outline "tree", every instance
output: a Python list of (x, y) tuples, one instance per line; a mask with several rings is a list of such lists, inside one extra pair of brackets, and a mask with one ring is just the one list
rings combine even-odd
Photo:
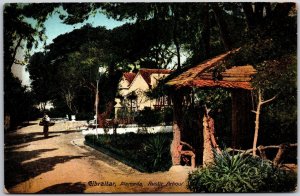
[[(5, 72), (7, 73), (11, 71), (10, 68), (14, 63), (23, 64), (20, 60), (16, 58), (18, 51), (18, 49), (22, 49), (26, 51), (25, 54), (31, 49), (38, 44), (38, 41), (44, 41), (45, 37), (44, 36), (45, 27), (44, 29), (43, 23), (52, 13), (58, 4), (19, 4), (12, 3), (4, 5), (4, 35), (5, 39), (4, 48), (4, 62)], [(29, 18), (34, 19), (36, 23), (35, 27), (26, 20)]]
[[(276, 60), (271, 60), (262, 62), (258, 67), (258, 71), (260, 71), (260, 73), (255, 80), (255, 84), (258, 88), (257, 97), (257, 106), (256, 111), (252, 111), (256, 114), (255, 124), (255, 128), (253, 144), (253, 156), (256, 155), (259, 130), (260, 117), (262, 105), (270, 102), (276, 99), (279, 99), (278, 102), (285, 105), (285, 104), (292, 105), (296, 104), (296, 98), (295, 100), (296, 92), (296, 55), (286, 55)], [(294, 108), (286, 106), (288, 108), (278, 108), (279, 111), (287, 114), (285, 115), (290, 115), (287, 113), (293, 113)], [(264, 101), (265, 94), (268, 96), (274, 96)], [(286, 95), (289, 99), (287, 101)], [(273, 107), (273, 113), (275, 110)], [(295, 116), (293, 120), (296, 120)], [(286, 121), (282, 123), (287, 123)]]
[[(196, 3), (186, 4), (159, 3), (140, 4), (132, 3), (128, 4), (110, 3), (98, 5), (95, 4), (87, 10), (89, 12), (100, 7), (104, 10), (107, 15), (118, 20), (136, 20), (131, 24), (124, 25), (118, 29), (132, 30), (137, 35), (143, 35), (146, 41), (134, 42), (141, 39), (132, 39), (130, 32), (125, 38), (130, 38), (131, 43), (126, 50), (120, 50), (124, 56), (130, 56), (127, 62), (136, 63), (140, 63), (144, 62), (156, 68), (158, 60), (152, 64), (152, 59), (158, 59), (156, 54), (170, 50), (177, 58), (177, 68), (181, 68), (184, 66), (192, 65), (226, 50), (229, 50), (234, 47), (242, 47), (233, 59), (228, 62), (229, 66), (251, 64), (258, 68), (262, 62), (270, 60), (275, 60), (296, 50), (296, 44), (295, 11), (293, 11), (294, 4), (290, 3), (213, 3), (198, 4)], [(155, 36), (162, 35), (162, 32), (167, 32), (167, 36), (160, 39), (156, 39), (146, 33), (149, 27)], [(190, 55), (187, 62), (183, 65), (180, 57), (183, 49)], [(264, 71), (260, 70), (256, 77), (256, 80), (261, 74), (266, 73), (267, 69)], [(77, 14), (76, 16), (69, 20), (73, 22), (80, 19)], [(271, 97), (269, 91), (265, 91), (266, 96)], [(142, 49), (140, 53), (135, 53), (138, 49)], [(173, 122), (181, 121), (179, 118)], [(164, 25), (156, 25), (160, 23)]]
[[(60, 36), (55, 39), (51, 45), (47, 46), (48, 51), (44, 54), (40, 53), (35, 54), (31, 59), (28, 69), (31, 76), (33, 89), (37, 92), (44, 92), (43, 89), (47, 92), (43, 93), (48, 99), (58, 98), (63, 99), (69, 111), (76, 114), (78, 110), (77, 106), (75, 105), (76, 93), (80, 88), (87, 88), (94, 94), (96, 86), (95, 82), (96, 82), (97, 69), (99, 64), (103, 64), (104, 60), (107, 56), (102, 52), (108, 44), (104, 44), (108, 41), (105, 39), (107, 32), (107, 30), (103, 28), (93, 28), (89, 26), (86, 26), (81, 29)], [(48, 81), (52, 85), (46, 85), (44, 81)], [(85, 37), (85, 39), (78, 39), (78, 37)], [(103, 38), (100, 41), (98, 36)], [(48, 86), (48, 89), (43, 87)]]
[(27, 68), (30, 74), (32, 92), (35, 96), (35, 101), (36, 99), (37, 103), (42, 105), (42, 110), (45, 111), (45, 107), (49, 101), (53, 99), (55, 96), (55, 86), (57, 81), (55, 77), (55, 71), (52, 66), (48, 66), (45, 55), (41, 52), (37, 53), (35, 53), (30, 59), (29, 63), (27, 66)]
[[(30, 50), (37, 45), (38, 41), (44, 41), (44, 30), (43, 23), (52, 11), (56, 5), (52, 4), (44, 5), (46, 4), (20, 4), (10, 3), (4, 5), (3, 17), (4, 27), (4, 67), (4, 89), (5, 93), (4, 98), (4, 108), (6, 115), (10, 116), (12, 125), (15, 126), (31, 116), (30, 111), (33, 111), (34, 96), (23, 87), (21, 83), (11, 72), (11, 67), (15, 64), (25, 65)], [(37, 22), (35, 26), (31, 25), (28, 21), (28, 17)], [(21, 50), (24, 52), (25, 60), (18, 55)]]
[[(246, 37), (250, 38), (245, 44), (242, 51), (239, 55), (240, 61), (250, 63), (254, 65), (258, 71), (254, 79), (254, 86), (257, 90), (256, 91), (257, 104), (254, 136), (253, 143), (253, 154), (255, 157), (258, 139), (261, 110), (262, 105), (271, 101), (275, 102), (277, 106), (281, 104), (281, 108), (278, 108), (280, 112), (289, 113), (296, 109), (288, 106), (292, 103), (296, 103), (295, 99), (293, 99), (296, 95), (295, 55), (296, 47), (296, 15), (294, 10), (295, 4), (291, 3), (244, 3), (242, 5), (245, 13), (248, 29)], [(274, 106), (268, 106), (268, 107), (273, 109), (267, 111), (271, 114), (274, 113)], [(286, 97), (291, 97), (288, 102)], [(296, 118), (289, 123), (295, 122)], [(282, 115), (277, 117), (282, 119)]]
[(12, 129), (16, 128), (16, 126), (23, 122), (23, 121), (32, 119), (33, 118), (38, 117), (32, 113), (35, 112), (33, 106), (35, 102), (34, 103), (34, 98), (33, 94), (29, 92), (26, 88), (21, 85), (21, 81), (16, 78), (12, 76), (12, 73), (4, 75), (4, 82), (5, 80), (4, 89), (4, 115), (10, 117), (9, 127)]
[[(134, 3), (130, 4), (106, 4), (104, 7), (108, 14), (114, 18), (119, 20), (128, 19), (136, 19), (136, 24), (142, 21), (147, 24), (152, 24), (149, 22), (160, 22), (154, 27), (151, 28), (155, 35), (161, 32), (167, 32), (169, 36), (164, 39), (156, 40), (159, 42), (167, 41), (173, 47), (174, 54), (177, 58), (177, 64), (176, 68), (179, 73), (183, 66), (189, 65), (193, 65), (201, 60), (205, 59), (216, 53), (219, 49), (212, 51), (210, 44), (211, 37), (218, 39), (222, 38), (224, 47), (227, 51), (232, 47), (230, 38), (225, 20), (223, 20), (223, 14), (227, 16), (226, 12), (220, 8), (218, 4), (211, 4), (207, 3), (203, 4), (193, 3), (189, 4), (167, 3), (152, 3), (144, 5)], [(176, 95), (172, 96), (174, 105), (174, 120), (173, 125), (174, 137), (171, 145), (171, 149), (173, 164), (178, 164), (180, 161), (180, 157), (177, 149), (180, 143), (182, 133), (182, 121), (181, 117), (183, 112), (182, 103), (177, 103), (178, 101), (182, 102), (184, 95), (177, 91)], [(183, 50), (191, 53), (191, 56), (185, 65), (182, 64), (181, 53)], [(219, 36), (212, 36), (213, 34), (209, 31), (216, 31), (215, 29), (219, 30)], [(211, 15), (212, 11), (214, 11), (215, 15)]]

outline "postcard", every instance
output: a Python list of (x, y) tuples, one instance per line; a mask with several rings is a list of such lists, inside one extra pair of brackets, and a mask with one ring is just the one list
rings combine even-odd
[(297, 2), (118, 2), (35, 1), (31, 2), (4, 1), (2, 5), (3, 23), (4, 138), (4, 179), (3, 192), (17, 194), (118, 193), (297, 193)]

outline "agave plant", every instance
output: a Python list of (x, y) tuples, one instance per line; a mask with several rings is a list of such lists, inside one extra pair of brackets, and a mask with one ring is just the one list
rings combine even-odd
[(169, 167), (169, 163), (170, 157), (169, 148), (170, 142), (168, 138), (163, 135), (159, 134), (158, 134), (153, 137), (149, 138), (149, 140), (144, 144), (143, 151), (143, 156), (147, 156), (147, 160), (153, 160), (149, 163), (149, 167), (151, 167), (151, 170), (156, 171), (163, 170), (166, 168), (164, 167)]
[(224, 150), (222, 154), (215, 154), (215, 162), (209, 166), (198, 170), (189, 174), (188, 181), (188, 188), (194, 192), (286, 192), (295, 190), (296, 183), (297, 183), (295, 174), (275, 167), (269, 162), (261, 159), (243, 155), (244, 154), (231, 155)]

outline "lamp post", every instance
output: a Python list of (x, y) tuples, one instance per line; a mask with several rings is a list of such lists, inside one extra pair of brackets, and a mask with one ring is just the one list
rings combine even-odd
[(96, 99), (95, 97), (96, 101), (95, 105), (96, 119), (96, 135), (98, 139), (98, 129), (97, 131), (98, 125), (98, 111), (99, 97), (98, 90), (99, 82), (101, 74), (104, 74), (106, 70), (104, 67), (99, 67), (97, 75), (96, 86)]

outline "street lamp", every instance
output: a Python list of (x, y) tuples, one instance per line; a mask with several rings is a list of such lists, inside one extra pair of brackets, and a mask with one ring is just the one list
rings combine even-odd
[(97, 132), (98, 124), (98, 110), (99, 98), (98, 89), (99, 81), (102, 73), (103, 74), (104, 74), (106, 70), (107, 69), (103, 67), (99, 67), (97, 75), (96, 86), (96, 96), (95, 100), (96, 98), (95, 104), (96, 120), (96, 135), (98, 139), (98, 130)]

